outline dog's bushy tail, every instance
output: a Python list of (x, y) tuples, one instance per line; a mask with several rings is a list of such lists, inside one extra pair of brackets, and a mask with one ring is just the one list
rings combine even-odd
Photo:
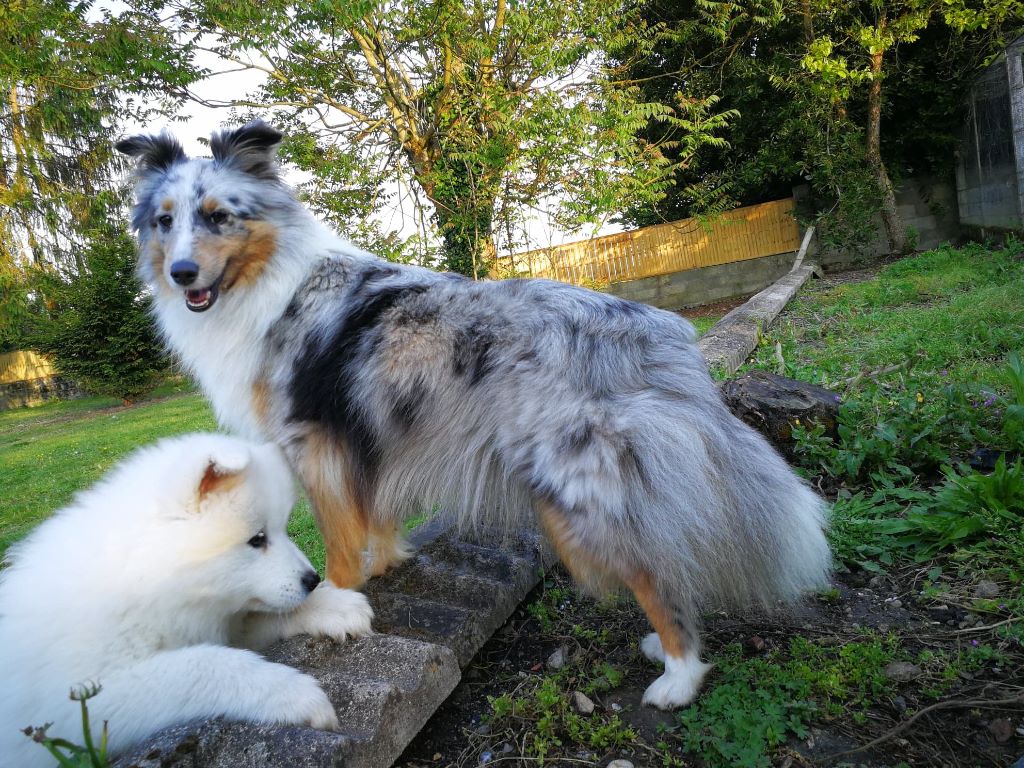
[(768, 609), (826, 585), (833, 562), (825, 534), (826, 505), (759, 434), (735, 418), (715, 395), (680, 404), (677, 418), (667, 419), (662, 415), (659, 444), (650, 446), (647, 454), (658, 480), (647, 484), (645, 521), (638, 549), (630, 554), (656, 576), (662, 591), (684, 614), (712, 608), (733, 608), (757, 605)]

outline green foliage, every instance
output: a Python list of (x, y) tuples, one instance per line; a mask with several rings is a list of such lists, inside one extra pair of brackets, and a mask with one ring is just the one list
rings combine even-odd
[[(638, 736), (634, 730), (622, 722), (617, 715), (605, 716), (596, 712), (589, 715), (578, 714), (570, 704), (571, 691), (565, 687), (567, 672), (560, 672), (553, 675), (531, 678), (520, 687), (517, 693), (488, 698), (491, 708), (490, 722), (497, 725), (508, 719), (526, 720), (532, 724), (524, 743), (524, 756), (537, 758), (542, 763), (553, 748), (567, 744), (604, 750), (629, 744)], [(589, 690), (608, 690), (598, 685), (589, 685)], [(607, 682), (607, 669), (603, 669), (600, 674)]]
[(881, 534), (892, 537), (897, 545), (910, 551), (919, 559), (928, 559), (941, 552), (955, 549), (970, 550), (971, 556), (980, 560), (1000, 561), (1014, 567), (1018, 576), (1024, 575), (1024, 460), (1019, 460), (1008, 466), (1004, 456), (1000, 456), (991, 475), (964, 468), (957, 470), (947, 466), (944, 484), (934, 489), (934, 494), (909, 509), (902, 518), (880, 520), (875, 527)]
[(65, 280), (53, 274), (44, 289), (49, 309), (35, 340), (38, 348), (52, 355), (61, 374), (78, 381), (93, 393), (113, 395), (130, 401), (152, 388), (166, 368), (166, 360), (147, 311), (148, 301), (134, 275), (136, 252), (134, 241), (122, 227), (103, 225), (90, 233), (90, 241), (82, 256), (83, 272)]
[(855, 721), (863, 721), (868, 707), (892, 686), (883, 673), (884, 666), (892, 660), (897, 651), (895, 639), (873, 637), (836, 646), (825, 646), (797, 637), (784, 649), (773, 651), (768, 657), (745, 659), (739, 644), (729, 645), (715, 657), (716, 673), (713, 683), (696, 702), (679, 714), (679, 736), (686, 751), (700, 757), (706, 765), (713, 767), (766, 768), (772, 764), (772, 751), (791, 736), (805, 738), (809, 723), (816, 718), (850, 717)]
[[(129, 4), (149, 35), (168, 23), (177, 35), (177, 54), (187, 58), (196, 39), (219, 58), (222, 68), (260, 70), (269, 76), (254, 93), (208, 103), (258, 110), (276, 109), (275, 118), (290, 130), (283, 156), (313, 176), (303, 190), (313, 204), (359, 240), (368, 233), (357, 222), (374, 212), (394, 207), (400, 196), (417, 204), (416, 223), (424, 233), (441, 236), (440, 266), (470, 274), (487, 272), (498, 233), (510, 249), (523, 241), (526, 218), (541, 207), (554, 208), (556, 221), (571, 228), (601, 221), (633, 201), (657, 197), (676, 162), (685, 162), (700, 146), (722, 144), (717, 134), (728, 118), (713, 98), (650, 101), (635, 87), (621, 83), (622, 50), (634, 58), (645, 56), (654, 33), (630, 4), (587, 0), (483, 4), (456, 1), (373, 0), (359, 3), (277, 3), (243, 7), (217, 0), (134, 0)], [(653, 121), (672, 126), (675, 160), (637, 134)], [(417, 260), (427, 263), (434, 254), (420, 252)], [(193, 75), (205, 74), (194, 61)]]
[[(737, 205), (789, 196), (793, 187), (809, 182), (812, 194), (801, 216), (817, 225), (827, 247), (863, 248), (871, 237), (884, 199), (878, 169), (870, 163), (873, 137), (880, 134), (881, 168), (890, 167), (896, 179), (909, 174), (949, 175), (962, 124), (964, 95), (982, 65), (998, 52), (1024, 20), (1020, 6), (1011, 9), (1005, 0), (988, 0), (968, 6), (960, 1), (896, 0), (871, 4), (753, 0), (706, 3), (677, 3), (649, 0), (642, 11), (649, 23), (664, 25), (650, 56), (633, 64), (631, 74), (649, 101), (663, 100), (683, 82), (689, 98), (721, 97), (720, 108), (738, 111), (722, 134), (730, 149), (705, 144), (680, 170), (677, 183), (662, 199), (632, 207), (626, 218), (640, 226)], [(869, 108), (871, 87), (884, 84), (877, 115)], [(645, 130), (654, 143), (670, 131), (654, 123)], [(871, 56), (880, 52), (883, 60), (873, 63)]]
[(71, 690), (69, 698), (80, 703), (83, 735), (83, 744), (79, 745), (66, 739), (47, 736), (48, 725), (33, 729), (27, 729), (26, 734), (50, 753), (61, 768), (108, 768), (111, 764), (107, 755), (107, 746), (108, 734), (106, 721), (102, 727), (99, 744), (94, 742), (87, 704), (87, 700), (98, 694), (102, 688), (98, 685), (84, 685)]
[[(951, 557), (957, 562), (1001, 570), (1016, 581), (1024, 575), (1021, 520), (1024, 470), (1011, 452), (1020, 450), (1024, 368), (1019, 352), (1024, 336), (1024, 310), (1010, 298), (1024, 289), (1024, 264), (1016, 256), (1020, 246), (1011, 241), (1005, 249), (989, 250), (980, 245), (940, 249), (884, 267), (876, 279), (814, 291), (797, 301), (757, 355), (760, 365), (772, 366), (774, 341), (782, 344), (788, 374), (849, 391), (839, 412), (837, 441), (827, 438), (820, 427), (794, 426), (799, 464), (838, 491), (829, 535), (839, 560), (873, 572), (893, 566), (900, 560)], [(972, 471), (965, 463), (979, 447), (1011, 454), (997, 460), (994, 472)]]

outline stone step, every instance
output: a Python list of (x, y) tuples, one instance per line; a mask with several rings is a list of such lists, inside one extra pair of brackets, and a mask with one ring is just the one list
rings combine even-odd
[(339, 644), (329, 639), (291, 638), (270, 648), (265, 657), (311, 674), (319, 681), (336, 709), (342, 727), (336, 734), (305, 728), (227, 722), (219, 718), (166, 729), (116, 762), (116, 768), (339, 768), (384, 768), (391, 765), (461, 679), (461, 670), (536, 584), (543, 564), (552, 562), (539, 537), (531, 533), (493, 544), (459, 539), (437, 524), (428, 523), (410, 537), (420, 548), (412, 558), (383, 577), (371, 580), (365, 590), (375, 610), (375, 635)]

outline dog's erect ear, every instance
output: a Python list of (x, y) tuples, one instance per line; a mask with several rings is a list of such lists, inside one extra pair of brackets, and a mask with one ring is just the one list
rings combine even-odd
[(235, 130), (218, 132), (211, 137), (210, 145), (212, 154), (216, 162), (261, 179), (277, 179), (276, 150), (283, 137), (281, 132), (261, 120), (255, 120)]
[(165, 171), (174, 165), (188, 160), (182, 147), (174, 137), (165, 132), (158, 135), (139, 135), (123, 139), (114, 144), (117, 151), (137, 159), (141, 170), (146, 171)]
[(200, 500), (215, 492), (229, 490), (241, 482), (242, 474), (250, 462), (251, 457), (248, 451), (242, 450), (220, 452), (208, 460), (198, 485), (198, 493)]

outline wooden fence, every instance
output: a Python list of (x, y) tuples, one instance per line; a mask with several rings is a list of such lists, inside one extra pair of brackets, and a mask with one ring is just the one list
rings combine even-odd
[(31, 351), (16, 351), (0, 355), (0, 384), (8, 384), (17, 382), (30, 381), (53, 376), (55, 372), (51, 362)]
[(608, 283), (648, 277), (794, 251), (800, 246), (798, 225), (792, 215), (794, 204), (792, 198), (735, 209), (704, 223), (696, 219), (688, 219), (499, 258), (495, 270), (495, 277), (543, 277), (579, 284)]

